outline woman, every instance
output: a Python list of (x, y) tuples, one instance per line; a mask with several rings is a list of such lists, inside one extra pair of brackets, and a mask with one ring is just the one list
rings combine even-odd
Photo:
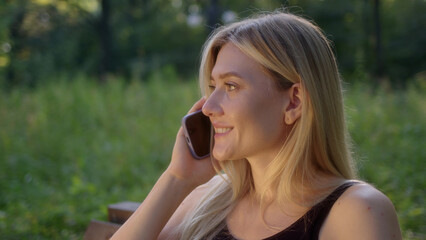
[(302, 18), (286, 13), (274, 13), (236, 23), (217, 29), (205, 44), (200, 70), (200, 82), (205, 97), (198, 101), (189, 112), (201, 109), (210, 119), (215, 131), (211, 158), (196, 160), (192, 158), (186, 145), (182, 129), (178, 132), (170, 164), (139, 208), (114, 236), (113, 239), (322, 239), (402, 239), (394, 207), (387, 197), (370, 185), (353, 180), (356, 176), (351, 157), (343, 109), (341, 83), (336, 63), (328, 41), (317, 26)]

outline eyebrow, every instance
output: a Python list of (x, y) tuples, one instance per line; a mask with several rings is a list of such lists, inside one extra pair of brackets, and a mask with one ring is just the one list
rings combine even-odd
[[(244, 79), (241, 75), (236, 72), (232, 71), (231, 72), (227, 72), (219, 75), (219, 79), (224, 79), (230, 77), (238, 77), (236, 78)], [(211, 74), (210, 79), (211, 80), (215, 81), (213, 80), (215, 80)]]

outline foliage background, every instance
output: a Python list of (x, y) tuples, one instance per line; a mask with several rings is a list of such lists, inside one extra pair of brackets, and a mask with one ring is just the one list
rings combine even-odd
[(103, 81), (112, 75), (122, 76), (129, 80), (146, 80), (149, 74), (166, 66), (171, 66), (181, 76), (190, 77), (196, 70), (200, 48), (210, 31), (219, 25), (252, 15), (254, 13), (282, 8), (314, 20), (319, 24), (334, 43), (342, 73), (346, 76), (353, 76), (354, 81), (360, 79), (362, 75), (373, 76), (376, 81), (390, 80), (393, 84), (401, 86), (418, 74), (426, 69), (426, 33), (425, 29), (426, 15), (426, 4), (423, 0), (248, 0), (108, 0), (5, 0), (0, 3), (0, 72), (2, 86), (30, 85), (34, 86), (61, 74), (73, 76), (83, 73)]
[(66, 0), (4, 0), (0, 4), (0, 239), (81, 239), (90, 219), (106, 220), (107, 205), (124, 200), (141, 202), (168, 163), (175, 135), (181, 118), (194, 101), (200, 97), (195, 77), (202, 44), (215, 26), (259, 12), (285, 7), (298, 14), (315, 20), (333, 42), (342, 75), (347, 83), (345, 95), (348, 118), (361, 178), (372, 183), (386, 194), (395, 204), (405, 239), (426, 239), (425, 179), (426, 83), (426, 39), (425, 22), (426, 2), (422, 0), (298, 0), (287, 1), (267, 0)]

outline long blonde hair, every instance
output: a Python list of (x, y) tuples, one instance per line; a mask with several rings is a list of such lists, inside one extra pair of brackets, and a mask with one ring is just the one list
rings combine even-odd
[[(265, 174), (267, 189), (272, 189), (276, 200), (279, 204), (289, 200), (305, 206), (311, 206), (323, 199), (326, 193), (346, 179), (352, 179), (356, 175), (351, 156), (348, 136), (345, 122), (341, 82), (335, 58), (329, 42), (319, 27), (307, 20), (289, 13), (276, 12), (248, 19), (219, 28), (211, 35), (204, 47), (199, 76), (201, 89), (207, 97), (210, 93), (208, 84), (218, 53), (223, 45), (229, 42), (235, 45), (248, 56), (257, 61), (276, 82), (278, 88), (285, 90), (289, 88), (295, 83), (301, 83), (303, 105), (301, 117), (295, 122), (279, 154), (271, 161)], [(250, 167), (246, 159), (236, 161), (220, 161), (220, 167), (227, 179), (216, 184), (204, 198), (192, 213), (188, 214), (179, 231), (180, 239), (211, 239), (224, 227), (227, 214), (231, 211), (234, 203), (245, 195), (254, 190)], [(328, 181), (326, 186), (320, 180), (330, 176), (338, 180), (333, 182)], [(266, 193), (262, 193), (262, 199)]]

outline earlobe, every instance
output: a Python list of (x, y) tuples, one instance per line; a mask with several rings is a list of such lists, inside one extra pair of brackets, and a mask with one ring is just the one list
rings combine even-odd
[(288, 91), (288, 95), (289, 101), (287, 107), (286, 105), (285, 114), (285, 122), (287, 125), (291, 125), (295, 123), (300, 117), (302, 113), (302, 105), (303, 107), (302, 101), (303, 99), (302, 94), (303, 94), (300, 83), (296, 83), (292, 85), (292, 86)]

